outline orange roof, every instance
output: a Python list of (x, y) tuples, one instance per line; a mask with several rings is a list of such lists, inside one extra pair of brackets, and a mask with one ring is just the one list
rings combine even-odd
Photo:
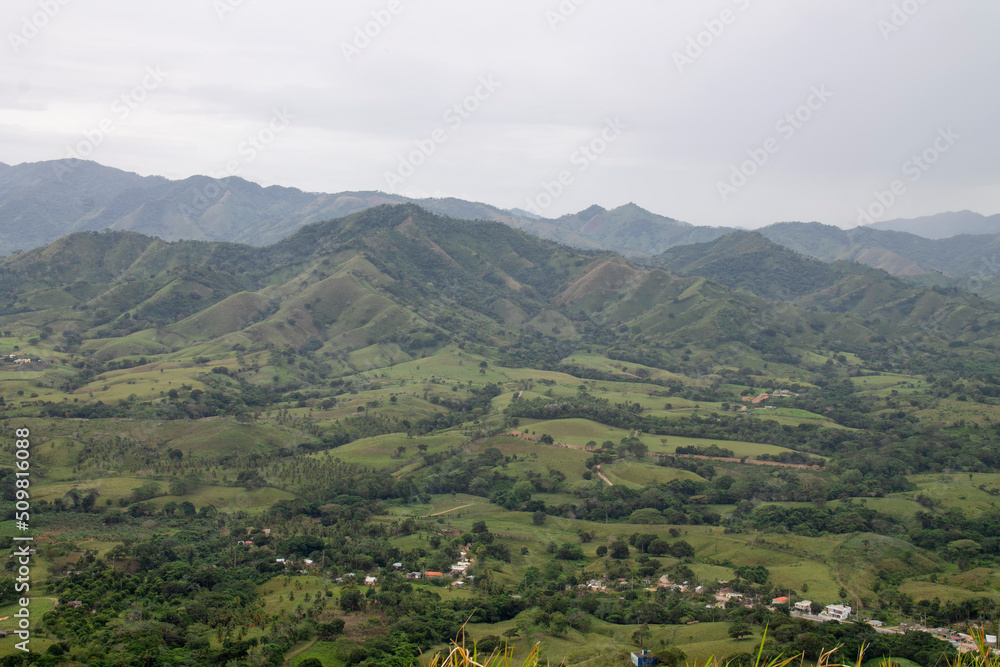
[(779, 597), (772, 600), (772, 603), (786, 603), (790, 600), (788, 599), (790, 598), (782, 596), (784, 597)]
[(443, 577), (443, 573), (439, 572), (429, 571), (425, 573), (427, 577)]

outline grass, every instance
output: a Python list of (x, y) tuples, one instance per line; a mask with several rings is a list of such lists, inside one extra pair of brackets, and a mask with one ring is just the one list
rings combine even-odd
[(995, 601), (1000, 601), (1000, 593), (993, 591), (970, 591), (957, 586), (931, 582), (910, 580), (902, 583), (899, 587), (900, 592), (912, 596), (914, 601), (931, 600), (937, 599), (944, 603), (950, 602), (957, 603), (982, 598), (988, 598)]
[(291, 667), (296, 667), (304, 661), (310, 658), (318, 659), (325, 667), (344, 667), (345, 664), (340, 657), (340, 652), (333, 642), (315, 641), (310, 644), (303, 650), (295, 655), (290, 661)]
[[(413, 464), (420, 464), (423, 458), (418, 449), (418, 445), (426, 445), (430, 454), (446, 451), (463, 443), (468, 438), (458, 433), (447, 433), (414, 438), (409, 438), (404, 434), (397, 433), (358, 440), (332, 450), (328, 454), (346, 462), (375, 467), (397, 469)], [(399, 447), (405, 447), (405, 453), (397, 456), (396, 452)], [(327, 452), (311, 455), (314, 457), (327, 456)]]
[(689, 480), (699, 482), (707, 482), (704, 478), (694, 473), (684, 470), (663, 467), (650, 464), (634, 462), (627, 462), (602, 466), (601, 470), (614, 484), (622, 484), (632, 488), (642, 488), (675, 480)]
[(955, 508), (968, 515), (995, 513), (1000, 505), (1000, 498), (978, 488), (979, 484), (1000, 491), (1000, 474), (987, 473), (942, 474), (911, 475), (907, 478), (918, 486), (918, 491), (897, 495), (910, 499), (922, 494), (931, 498), (944, 510)]

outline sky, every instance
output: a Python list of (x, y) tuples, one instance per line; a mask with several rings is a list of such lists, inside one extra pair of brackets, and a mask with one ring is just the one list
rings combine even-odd
[(697, 224), (756, 227), (780, 221), (819, 221), (844, 227), (955, 210), (1000, 213), (1000, 89), (995, 82), (1000, 71), (1000, 1), (984, 0), (353, 0), (346, 2), (252, 0), (5, 0), (0, 20), (0, 161), (9, 164), (78, 157), (134, 172), (177, 179), (196, 174), (237, 175), (265, 185), (291, 186), (314, 192), (379, 190), (412, 196), (452, 196), (556, 217), (598, 204), (610, 208), (631, 202), (657, 213)]

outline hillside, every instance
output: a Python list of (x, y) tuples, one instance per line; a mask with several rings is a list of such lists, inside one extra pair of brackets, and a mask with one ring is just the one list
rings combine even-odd
[(519, 220), (514, 225), (540, 236), (578, 247), (595, 247), (613, 251), (626, 256), (637, 257), (655, 255), (675, 246), (708, 241), (731, 231), (723, 228), (698, 227), (694, 225), (651, 213), (632, 203), (610, 210), (595, 205), (583, 211), (551, 220)]
[[(70, 159), (0, 167), (0, 255), (36, 248), (76, 231), (134, 231), (168, 241), (183, 240), (223, 241), (265, 246), (277, 242), (309, 223), (342, 217), (385, 204), (418, 203), (424, 210), (455, 218), (501, 222), (541, 238), (588, 250), (604, 250), (639, 259), (655, 256), (672, 248), (711, 241), (736, 230), (694, 225), (651, 213), (632, 203), (609, 210), (597, 206), (555, 219), (453, 198), (411, 200), (401, 196), (379, 192), (306, 193), (294, 188), (263, 187), (238, 177), (217, 179), (199, 175), (175, 182), (161, 177), (145, 177), (85, 161)], [(779, 223), (758, 230), (771, 241), (824, 262), (855, 261), (922, 284), (963, 287), (991, 297), (1000, 295), (993, 258), (1000, 247), (1000, 236), (968, 235), (961, 231), (991, 231), (994, 219), (964, 212), (908, 221), (894, 221), (848, 230), (817, 223)], [(890, 229), (918, 231), (932, 238)]]
[[(823, 264), (745, 232), (674, 250), (643, 265), (611, 252), (566, 247), (497, 222), (444, 217), (411, 203), (381, 206), (307, 225), (270, 246), (156, 238), (131, 231), (77, 232), (0, 261), (0, 417), (17, 430), (6, 451), (30, 450), (31, 524), (34, 663), (252, 665), (408, 665), (463, 635), (487, 651), (507, 645), (518, 660), (536, 651), (552, 664), (598, 667), (622, 664), (639, 645), (651, 646), (665, 663), (745, 653), (743, 637), (781, 637), (781, 650), (816, 658), (826, 645), (932, 666), (955, 650), (937, 633), (878, 634), (865, 624), (790, 616), (773, 598), (852, 606), (852, 618), (919, 622), (953, 631), (971, 619), (992, 620), (1000, 571), (995, 499), (1000, 490), (1000, 308), (959, 290), (916, 286), (873, 269), (848, 263)], [(0, 575), (0, 630), (14, 634), (18, 606), (11, 575)], [(0, 464), (0, 506), (17, 513), (17, 467)], [(0, 637), (1, 660), (15, 660), (14, 636)], [(783, 280), (798, 286), (794, 299), (768, 291)], [(0, 540), (13, 551), (15, 523), (8, 521)]]

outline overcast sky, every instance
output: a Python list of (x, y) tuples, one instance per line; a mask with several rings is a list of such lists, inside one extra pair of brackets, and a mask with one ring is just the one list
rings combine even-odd
[(550, 218), (595, 204), (611, 208), (631, 201), (654, 212), (699, 224), (755, 227), (778, 221), (820, 221), (852, 228), (865, 208), (877, 220), (965, 209), (1000, 214), (999, 2), (992, 0), (378, 0), (337, 2), (313, 0), (5, 0), (3, 4), (0, 85), (0, 161), (12, 164), (79, 156), (121, 169), (176, 178), (233, 173), (263, 184), (293, 186), (309, 191), (382, 190), (417, 196), (455, 196), (505, 207), (535, 208)]

